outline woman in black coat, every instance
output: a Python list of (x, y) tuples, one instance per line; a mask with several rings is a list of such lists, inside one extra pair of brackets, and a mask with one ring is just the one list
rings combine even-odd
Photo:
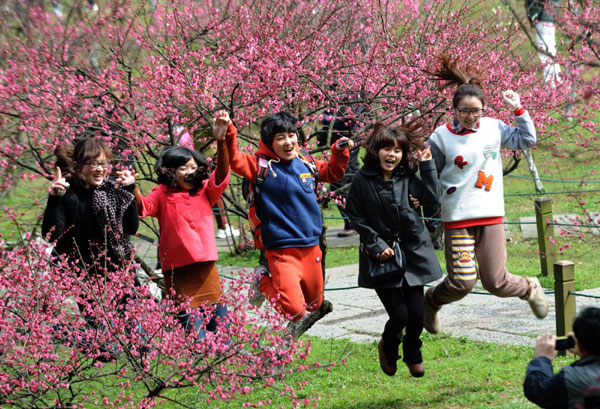
[[(377, 122), (372, 134), (365, 140), (366, 155), (364, 159), (364, 165), (354, 177), (346, 203), (346, 211), (360, 236), (361, 248), (358, 283), (361, 287), (375, 289), (389, 316), (378, 347), (380, 363), (383, 371), (390, 376), (395, 374), (399, 357), (398, 351), (403, 329), (405, 334), (402, 340), (404, 359), (413, 377), (424, 376), (420, 338), (423, 328), (424, 308), (423, 285), (442, 277), (441, 269), (428, 233), (416, 210), (411, 207), (409, 197), (414, 197), (422, 204), (437, 204), (439, 200), (439, 185), (436, 168), (429, 149), (422, 146), (427, 131), (415, 122), (405, 128), (388, 126)], [(382, 263), (395, 256), (393, 248), (397, 240), (405, 256), (405, 273), (382, 282), (375, 282), (370, 277), (367, 256)], [(418, 159), (422, 180), (415, 174)]]
[[(56, 175), (48, 189), (49, 196), (42, 224), (42, 232), (54, 245), (55, 254), (68, 256), (76, 276), (85, 281), (78, 304), (88, 328), (103, 331), (107, 328), (96, 315), (94, 307), (98, 294), (92, 294), (95, 284), (103, 282), (107, 273), (123, 270), (132, 261), (133, 249), (128, 236), (136, 233), (139, 223), (137, 205), (133, 191), (135, 179), (130, 171), (117, 172), (118, 177), (115, 182), (108, 177), (112, 152), (102, 141), (95, 139), (82, 139), (73, 146), (69, 144), (59, 146), (56, 150), (57, 160)], [(108, 361), (117, 357), (118, 349), (115, 342), (109, 342), (96, 349), (92, 348), (97, 338), (94, 331), (87, 335), (73, 333), (68, 325), (56, 326), (57, 337), (76, 344), (81, 350), (86, 350), (98, 360)], [(118, 306), (124, 306), (128, 296), (124, 296), (118, 300)], [(136, 324), (138, 331), (142, 331), (141, 324)]]
[[(127, 237), (137, 232), (139, 221), (136, 202), (133, 192), (135, 185), (129, 171), (119, 172), (116, 182), (108, 178), (110, 162), (112, 155), (110, 150), (102, 141), (95, 139), (82, 139), (73, 146), (69, 145), (59, 146), (56, 151), (57, 159), (56, 176), (48, 189), (49, 195), (42, 225), (42, 233), (55, 243), (55, 253), (68, 255), (72, 261), (78, 260), (90, 271), (95, 272), (105, 267), (112, 271), (122, 267), (132, 257), (132, 246)], [(124, 181), (125, 176), (132, 180)], [(105, 263), (108, 258), (111, 262)]]

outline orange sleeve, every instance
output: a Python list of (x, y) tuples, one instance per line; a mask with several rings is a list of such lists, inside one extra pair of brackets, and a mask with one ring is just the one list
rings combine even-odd
[(329, 162), (315, 160), (319, 173), (319, 177), (322, 182), (330, 183), (334, 183), (340, 180), (344, 175), (349, 159), (349, 150), (345, 149), (341, 151), (336, 149), (335, 145), (331, 147), (332, 155)]
[(237, 148), (237, 130), (234, 125), (230, 123), (226, 135), (227, 145), (229, 156), (229, 163), (232, 171), (240, 176), (248, 179), (254, 182), (256, 181), (257, 169), (257, 160), (256, 156), (241, 152)]

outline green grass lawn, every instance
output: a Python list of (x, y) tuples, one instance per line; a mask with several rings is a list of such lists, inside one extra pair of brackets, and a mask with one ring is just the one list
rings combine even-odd
[[(395, 376), (387, 376), (380, 370), (376, 342), (365, 344), (352, 342), (346, 339), (323, 339), (305, 336), (301, 339), (311, 342), (311, 353), (305, 361), (296, 361), (294, 368), (299, 364), (309, 367), (307, 371), (297, 372), (287, 375), (284, 381), (278, 381), (270, 388), (263, 388), (260, 383), (247, 383), (255, 389), (230, 401), (215, 400), (207, 402), (206, 395), (197, 388), (173, 389), (162, 392), (157, 408), (167, 408), (198, 407), (216, 409), (235, 409), (245, 407), (260, 407), (268, 409), (292, 407), (292, 401), (288, 393), (282, 393), (286, 384), (293, 386), (300, 400), (308, 400), (302, 407), (317, 407), (329, 409), (395, 409), (434, 408), (445, 409), (482, 408), (536, 408), (523, 395), (523, 382), (527, 364), (533, 357), (533, 347), (504, 346), (491, 343), (470, 341), (465, 338), (456, 338), (443, 334), (432, 335), (425, 332), (422, 337), (425, 374), (424, 378), (412, 378), (403, 362), (398, 360), (398, 370)], [(102, 380), (102, 388), (98, 390), (98, 384), (89, 384), (85, 389), (96, 390), (95, 398), (87, 402), (85, 408), (105, 407), (100, 403), (104, 396), (110, 399), (120, 391), (119, 379), (112, 380), (107, 377)], [(134, 400), (141, 399), (147, 392), (140, 383), (132, 385), (128, 392)], [(556, 371), (574, 361), (574, 356), (556, 357), (553, 365)], [(173, 402), (180, 402), (186, 406), (177, 405)], [(110, 364), (105, 369), (112, 370)]]
[[(320, 362), (324, 367), (327, 362), (335, 361), (335, 365), (295, 375), (287, 381), (310, 379), (309, 383), (297, 394), (301, 398), (310, 398), (311, 402), (318, 402), (318, 407), (334, 409), (467, 408), (535, 408), (523, 397), (522, 384), (527, 364), (533, 356), (533, 348), (524, 347), (500, 346), (495, 344), (469, 341), (463, 338), (454, 338), (444, 335), (423, 334), (424, 345), (423, 350), (426, 375), (421, 379), (411, 378), (404, 364), (399, 360), (397, 373), (393, 378), (383, 374), (379, 366), (376, 343), (359, 344), (344, 340), (311, 338), (312, 347), (308, 362)], [(257, 390), (242, 399), (226, 402), (216, 402), (206, 407), (213, 408), (240, 408), (245, 401), (255, 402), (271, 399), (272, 403), (264, 408), (292, 407), (289, 398), (280, 396), (272, 390)], [(558, 357), (555, 366), (560, 367), (572, 362), (572, 358)]]

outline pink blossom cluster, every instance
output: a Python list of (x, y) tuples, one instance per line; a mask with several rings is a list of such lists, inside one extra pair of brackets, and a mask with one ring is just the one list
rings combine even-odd
[[(286, 385), (291, 401), (301, 404), (295, 397), (294, 387), (284, 381), (288, 375), (310, 369), (304, 363), (310, 351), (310, 344), (293, 340), (283, 332), (284, 318), (272, 308), (258, 310), (248, 304), (249, 275), (241, 271), (236, 279), (229, 281), (223, 300), (229, 307), (227, 322), (220, 322), (215, 332), (207, 331), (205, 338), (200, 338), (177, 322), (176, 316), (187, 305), (175, 304), (170, 296), (159, 302), (150, 295), (147, 287), (134, 284), (135, 271), (139, 267), (133, 261), (116, 270), (99, 264), (85, 266), (75, 260), (51, 256), (49, 244), (26, 234), (23, 242), (12, 247), (5, 244), (0, 252), (0, 262), (3, 267), (0, 276), (0, 401), (18, 407), (60, 407), (92, 404), (119, 407), (153, 407), (165, 401), (170, 389), (198, 388), (204, 400), (226, 400), (250, 393), (254, 388)], [(205, 306), (205, 314), (211, 314), (211, 306)]]

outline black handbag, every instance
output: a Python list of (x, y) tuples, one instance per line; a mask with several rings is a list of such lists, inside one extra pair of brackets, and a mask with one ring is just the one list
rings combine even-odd
[(395, 241), (392, 247), (394, 251), (394, 256), (386, 261), (380, 261), (377, 257), (373, 257), (365, 250), (363, 245), (361, 244), (361, 250), (359, 256), (359, 263), (361, 263), (366, 270), (370, 281), (374, 282), (374, 283), (392, 280), (398, 280), (402, 278), (405, 272), (405, 266), (406, 260), (398, 241)]

